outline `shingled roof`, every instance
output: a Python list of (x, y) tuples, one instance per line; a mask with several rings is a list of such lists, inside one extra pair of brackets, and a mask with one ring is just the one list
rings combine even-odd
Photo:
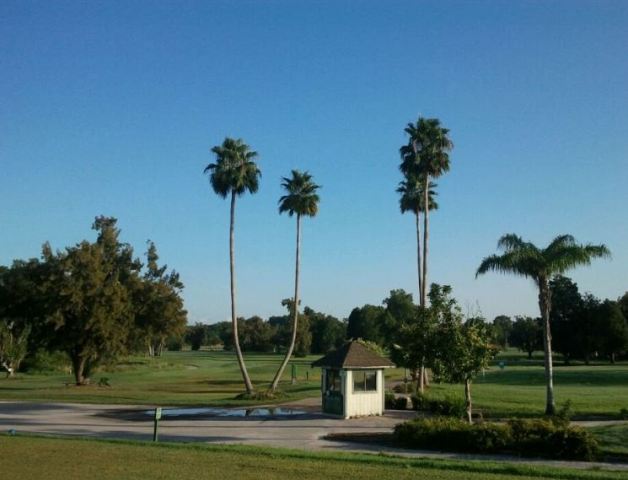
[(396, 366), (390, 360), (375, 353), (356, 340), (347, 343), (338, 349), (333, 351), (316, 361), (312, 363), (312, 367), (345, 368), (343, 369), (358, 368), (392, 368)]

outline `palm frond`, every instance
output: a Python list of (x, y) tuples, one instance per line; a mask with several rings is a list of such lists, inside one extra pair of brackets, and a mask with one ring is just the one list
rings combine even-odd
[(318, 205), (320, 198), (316, 192), (321, 187), (313, 182), (312, 175), (307, 172), (302, 172), (298, 170), (291, 170), (291, 177), (282, 177), (282, 186), (287, 194), (279, 198), (279, 213), (287, 212), (289, 216), (297, 215), (314, 216), (318, 213)]

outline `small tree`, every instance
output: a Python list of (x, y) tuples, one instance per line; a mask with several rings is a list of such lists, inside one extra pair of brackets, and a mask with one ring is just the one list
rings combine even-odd
[(446, 318), (438, 327), (436, 333), (436, 354), (434, 364), (434, 372), (437, 377), (452, 383), (464, 383), (467, 418), (472, 424), (472, 404), (471, 385), (474, 377), (488, 367), (490, 361), (496, 353), (495, 347), (491, 344), (489, 329), (483, 324), (479, 322), (468, 322), (463, 325), (460, 314), (456, 313)]
[(18, 369), (21, 363), (28, 351), (28, 339), (31, 329), (29, 324), (19, 329), (16, 322), (4, 319), (0, 321), (0, 364), (7, 372), (7, 377), (13, 377)]
[(528, 354), (528, 359), (532, 359), (532, 353), (543, 349), (543, 327), (540, 319), (536, 319), (529, 317), (518, 316), (513, 324), (509, 338), (509, 342), (511, 345)]

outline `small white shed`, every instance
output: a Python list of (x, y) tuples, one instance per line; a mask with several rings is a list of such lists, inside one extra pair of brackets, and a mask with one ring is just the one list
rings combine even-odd
[(384, 369), (396, 366), (390, 360), (375, 353), (357, 341), (351, 341), (320, 359), (312, 363), (312, 367), (322, 367), (321, 384), (323, 412), (347, 418), (372, 415), (382, 415), (384, 411), (384, 396), (385, 392)]

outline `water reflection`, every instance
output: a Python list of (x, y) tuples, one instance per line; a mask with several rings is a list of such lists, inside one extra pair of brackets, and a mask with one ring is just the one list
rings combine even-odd
[[(207, 407), (208, 408), (162, 408), (162, 417), (199, 416), (197, 415), (223, 417), (279, 417), (301, 415), (305, 414), (305, 411), (281, 407), (259, 408), (243, 408), (235, 409)], [(154, 410), (149, 410), (145, 412), (148, 415), (154, 415)]]

